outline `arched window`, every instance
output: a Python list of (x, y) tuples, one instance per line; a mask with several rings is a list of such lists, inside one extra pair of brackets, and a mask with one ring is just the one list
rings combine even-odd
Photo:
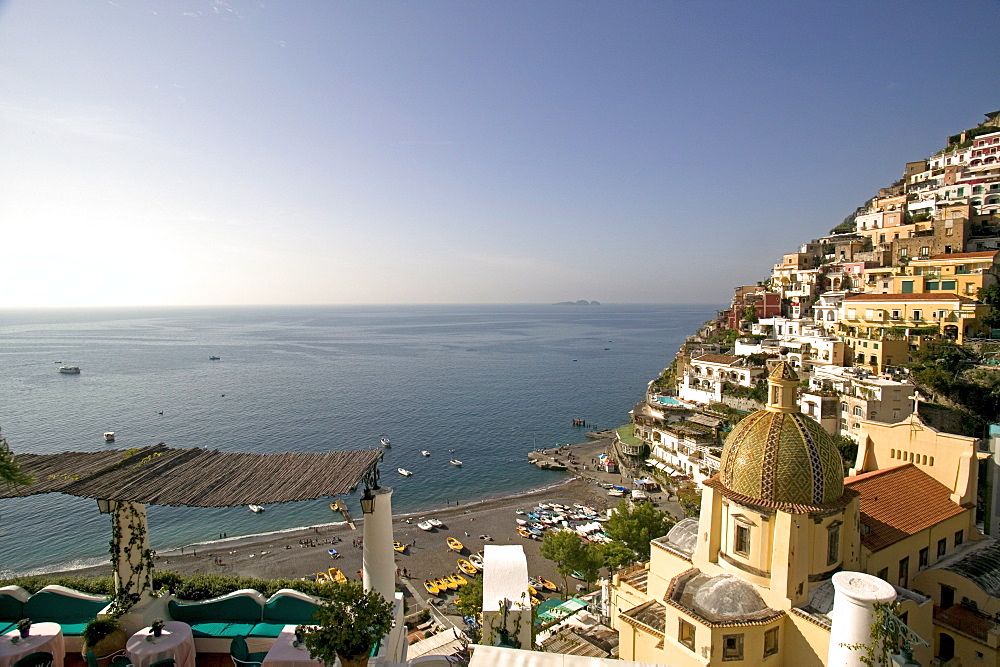
[(890, 452), (890, 458), (896, 459), (896, 451), (895, 449), (891, 449)]
[(855, 406), (853, 410), (853, 412), (854, 416), (859, 417), (864, 417), (864, 412), (862, 407), (860, 406)]

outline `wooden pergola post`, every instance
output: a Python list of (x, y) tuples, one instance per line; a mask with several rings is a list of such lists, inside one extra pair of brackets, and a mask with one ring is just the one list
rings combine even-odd
[(102, 511), (109, 510), (112, 522), (112, 546), (111, 557), (115, 587), (115, 600), (120, 612), (126, 611), (144, 598), (152, 595), (153, 552), (149, 548), (148, 526), (145, 505), (141, 503), (122, 501), (99, 501)]

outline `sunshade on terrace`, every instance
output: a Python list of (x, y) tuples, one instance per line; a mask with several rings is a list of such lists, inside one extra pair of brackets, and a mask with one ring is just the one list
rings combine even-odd
[(218, 507), (289, 502), (342, 494), (350, 491), (375, 470), (383, 454), (381, 450), (335, 451), (324, 453), (294, 453), (260, 454), (222, 452), (197, 448), (175, 449), (160, 444), (143, 448), (48, 454), (19, 454), (16, 459), (20, 468), (35, 480), (32, 484), (8, 488), (0, 484), (0, 498), (21, 497), (44, 493), (57, 492), (87, 498), (175, 506)]

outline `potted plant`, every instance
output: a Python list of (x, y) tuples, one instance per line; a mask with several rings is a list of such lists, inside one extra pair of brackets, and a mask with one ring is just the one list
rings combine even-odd
[(304, 642), (305, 631), (309, 628), (305, 625), (297, 625), (294, 632), (296, 644), (301, 646)]
[(17, 628), (19, 632), (21, 638), (28, 638), (31, 625), (31, 618), (21, 618), (17, 623)]
[(83, 645), (81, 654), (85, 656), (89, 650), (99, 657), (107, 656), (124, 649), (127, 637), (116, 618), (106, 617), (93, 619), (86, 624), (82, 633)]
[(307, 627), (303, 629), (305, 644), (309, 650), (310, 658), (320, 660), (329, 667), (339, 658), (343, 667), (366, 667), (371, 651), (393, 625), (392, 605), (375, 590), (365, 591), (361, 582), (353, 580), (333, 587), (313, 617), (317, 627)]
[(164, 622), (162, 618), (155, 618), (151, 624), (151, 628), (153, 636), (157, 638), (161, 636), (164, 626)]

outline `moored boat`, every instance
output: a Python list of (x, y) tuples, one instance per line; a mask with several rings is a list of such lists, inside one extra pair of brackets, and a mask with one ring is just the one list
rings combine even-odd
[(115, 439), (115, 432), (111, 431), (107, 431), (109, 432), (104, 432), (103, 436), (106, 442), (113, 442)]
[(430, 580), (424, 580), (424, 586), (428, 593), (435, 595), (439, 594), (440, 590), (436, 583)]
[(220, 360), (221, 358), (220, 356), (214, 355), (210, 355), (209, 360), (215, 361), (216, 360)]
[(468, 584), (468, 580), (459, 573), (452, 573), (451, 578), (456, 582), (458, 586), (463, 586)]
[(326, 572), (318, 572), (315, 579), (317, 583), (328, 583), (332, 580)]
[(412, 472), (404, 468), (401, 467), (397, 469), (397, 471), (400, 475), (405, 476), (405, 477), (412, 476)]
[(391, 446), (391, 442), (388, 437), (384, 436), (380, 437), (380, 444), (385, 447), (389, 447)]
[(460, 570), (466, 574), (473, 575), (477, 573), (478, 571), (474, 565), (468, 560), (464, 559), (458, 559), (457, 563)]
[(428, 521), (422, 521), (417, 523), (418, 528), (425, 531), (430, 531), (434, 528)]
[(556, 585), (552, 582), (539, 576), (538, 579), (538, 584), (548, 590), (554, 592), (558, 590)]
[(450, 459), (450, 464), (457, 467), (461, 467), (464, 463), (460, 460), (456, 459)]
[(252, 512), (257, 513), (261, 513), (265, 510), (262, 506), (255, 504), (251, 504), (247, 506)]
[(432, 526), (436, 528), (440, 528), (444, 525), (442, 521), (438, 519), (434, 518), (429, 518), (431, 519), (427, 519), (427, 522), (431, 524)]
[(447, 577), (442, 577), (442, 579), (450, 590), (457, 590), (459, 586), (458, 582), (452, 577), (446, 576)]
[(445, 540), (449, 548), (457, 552), (461, 552), (464, 548), (463, 544), (457, 539), (453, 537), (449, 537)]
[(421, 454), (426, 457), (428, 457), (430, 456), (430, 452), (426, 450), (421, 450)]
[(468, 561), (478, 570), (483, 570), (483, 561), (482, 557), (478, 554), (474, 554), (469, 556)]
[(79, 374), (82, 370), (77, 366), (71, 366), (65, 365), (67, 366), (60, 366), (58, 370), (60, 373), (67, 374)]
[(438, 587), (440, 593), (446, 593), (450, 587), (447, 581), (443, 578), (439, 578), (431, 581)]
[(347, 579), (343, 572), (337, 568), (328, 568), (329, 577), (333, 581), (337, 583), (347, 583)]
[(530, 538), (533, 534), (528, 530), (522, 526), (518, 526), (517, 531), (519, 535), (526, 538)]
[(396, 552), (403, 553), (408, 546), (397, 541), (393, 541), (393, 547)]

